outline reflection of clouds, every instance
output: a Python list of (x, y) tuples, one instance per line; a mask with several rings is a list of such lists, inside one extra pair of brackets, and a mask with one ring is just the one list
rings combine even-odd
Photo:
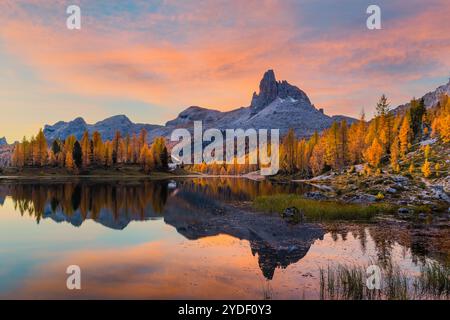
[[(44, 264), (31, 271), (32, 277), (24, 279), (22, 287), (8, 294), (23, 298), (103, 298), (116, 299), (120, 298), (137, 299), (263, 299), (267, 285), (271, 288), (272, 298), (318, 298), (319, 282), (318, 271), (320, 267), (325, 268), (329, 265), (354, 264), (364, 265), (372, 262), (377, 250), (371, 236), (367, 234), (366, 255), (360, 249), (360, 239), (349, 233), (345, 241), (340, 238), (335, 242), (329, 233), (321, 240), (317, 240), (303, 259), (285, 269), (277, 269), (272, 281), (266, 283), (258, 266), (258, 257), (251, 256), (249, 243), (226, 235), (220, 235), (192, 241), (169, 239), (120, 248), (74, 250)], [(409, 251), (396, 243), (392, 248), (392, 259), (405, 271), (412, 274), (417, 274), (418, 266), (414, 265)], [(65, 286), (66, 276), (64, 269), (71, 264), (80, 265), (82, 272), (82, 291), (68, 291)]]
[[(206, 239), (193, 242), (183, 242), (183, 251), (173, 241), (163, 242), (154, 242), (122, 249), (92, 250), (76, 251), (67, 255), (50, 265), (46, 265), (36, 270), (35, 277), (16, 293), (18, 296), (47, 298), (86, 297), (125, 298), (188, 298), (239, 297), (243, 298), (260, 294), (254, 284), (260, 281), (256, 259), (249, 254), (248, 245), (242, 245), (239, 240), (226, 236), (218, 236), (210, 239)], [(82, 292), (70, 292), (65, 289), (65, 274), (61, 271), (71, 264), (76, 264), (80, 266), (82, 271)]]

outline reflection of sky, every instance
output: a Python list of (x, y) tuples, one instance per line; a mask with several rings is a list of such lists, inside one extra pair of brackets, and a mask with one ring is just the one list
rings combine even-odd
[(91, 220), (85, 221), (82, 227), (78, 228), (64, 222), (58, 224), (50, 219), (42, 219), (38, 225), (34, 219), (26, 216), (21, 217), (19, 212), (15, 212), (12, 202), (8, 198), (0, 210), (0, 289), (4, 290), (20, 281), (27, 275), (32, 276), (32, 271), (37, 267), (59, 259), (62, 256), (71, 251), (76, 251), (80, 248), (88, 248), (92, 250), (98, 250), (110, 248), (121, 248), (168, 238), (177, 239), (182, 237), (174, 233), (166, 232), (170, 227), (165, 225), (162, 221), (155, 220), (148, 224), (132, 222), (127, 226), (126, 231), (117, 231), (106, 228)]
[[(273, 280), (269, 283), (265, 280), (258, 265), (258, 258), (251, 254), (249, 242), (222, 235), (191, 241), (185, 239), (161, 220), (130, 223), (124, 231), (117, 231), (106, 228), (90, 220), (85, 221), (79, 229), (66, 223), (57, 223), (50, 219), (44, 219), (37, 225), (34, 218), (23, 216), (14, 210), (12, 200), (8, 198), (0, 209), (0, 297), (45, 298), (99, 298), (247, 298), (260, 299), (268, 288), (276, 298), (317, 298), (319, 267), (341, 264), (351, 265), (356, 264), (366, 265), (376, 260), (375, 244), (367, 231), (365, 235), (368, 241), (362, 249), (361, 240), (348, 233), (345, 242), (339, 234), (335, 242), (329, 233), (321, 240), (317, 240), (304, 258), (284, 269), (276, 269)], [(393, 243), (391, 254), (393, 260), (405, 272), (417, 273), (419, 269), (412, 261), (410, 250)], [(82, 270), (82, 292), (69, 292), (65, 287), (66, 276), (65, 269), (72, 264), (79, 265)]]
[(0, 107), (9, 109), (8, 120), (1, 123), (2, 132), (10, 141), (35, 133), (42, 124), (84, 116), (90, 123), (118, 113), (128, 114), (135, 122), (164, 123), (187, 106), (198, 105), (226, 110), (248, 105), (265, 69), (273, 68), (280, 79), (286, 79), (304, 89), (318, 107), (323, 107), (327, 113), (358, 116), (363, 106), (370, 116), (379, 96), (385, 92), (394, 106), (434, 89), (448, 80), (450, 44), (450, 35), (447, 22), (450, 11), (450, 2), (446, 0), (380, 0), (383, 31), (368, 31), (365, 26), (366, 9), (372, 2), (368, 0), (278, 0), (157, 1), (129, 0), (76, 1), (82, 8), (82, 31), (69, 33), (65, 27), (65, 8), (72, 1), (60, 0), (2, 0), (0, 4), (0, 19), (3, 25), (0, 34)]

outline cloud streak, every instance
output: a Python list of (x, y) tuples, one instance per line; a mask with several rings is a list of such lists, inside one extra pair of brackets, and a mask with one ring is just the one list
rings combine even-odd
[[(119, 1), (79, 2), (82, 9), (83, 23), (81, 32), (71, 32), (64, 28), (66, 1), (16, 1), (6, 0), (0, 4), (0, 16), (3, 25), (0, 36), (4, 49), (15, 59), (28, 66), (43, 81), (48, 84), (48, 95), (55, 91), (83, 96), (132, 99), (172, 110), (174, 114), (186, 106), (194, 104), (226, 110), (249, 104), (252, 91), (256, 90), (260, 76), (268, 68), (274, 68), (279, 76), (304, 89), (316, 104), (332, 114), (344, 113), (356, 116), (362, 107), (370, 110), (379, 95), (384, 92), (391, 96), (394, 103), (399, 103), (423, 92), (412, 92), (416, 81), (428, 82), (425, 92), (449, 75), (450, 35), (447, 19), (450, 14), (450, 3), (444, 0), (414, 7), (399, 1), (383, 2), (383, 30), (371, 31), (365, 29), (365, 9), (361, 2), (345, 1), (340, 7), (333, 7), (329, 1), (282, 1), (270, 0), (248, 1), (226, 0), (196, 1), (190, 0), (132, 1), (127, 4)], [(317, 13), (316, 21), (308, 13)]]

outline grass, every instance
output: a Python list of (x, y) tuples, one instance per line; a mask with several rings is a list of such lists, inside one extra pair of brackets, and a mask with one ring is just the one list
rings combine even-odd
[(416, 286), (420, 291), (421, 294), (442, 297), (450, 297), (450, 265), (441, 265), (435, 262), (431, 262), (433, 263), (428, 263), (421, 268), (421, 273), (420, 277), (416, 280)]
[(421, 274), (417, 277), (409, 277), (401, 271), (399, 267), (389, 266), (385, 268), (381, 269), (380, 289), (370, 290), (366, 284), (367, 275), (365, 267), (340, 265), (333, 267), (328, 266), (327, 269), (320, 268), (320, 299), (341, 300), (397, 300), (420, 299), (448, 299), (450, 296), (449, 284), (450, 270), (449, 266), (443, 266), (436, 262), (425, 264), (421, 269)]
[(290, 194), (276, 194), (278, 195), (264, 196), (257, 197), (254, 201), (254, 209), (261, 211), (282, 214), (286, 208), (295, 207), (303, 212), (306, 219), (310, 221), (353, 220), (370, 220), (380, 213), (391, 213), (395, 211), (394, 206), (384, 203), (367, 205), (351, 204), (333, 201), (321, 201), (306, 199), (298, 195)]

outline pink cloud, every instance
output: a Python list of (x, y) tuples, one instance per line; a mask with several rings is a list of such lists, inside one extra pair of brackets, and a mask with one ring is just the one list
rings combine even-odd
[[(192, 7), (189, 2), (165, 1), (165, 7), (177, 10), (145, 14), (131, 22), (128, 17), (111, 16), (98, 21), (89, 15), (81, 32), (70, 32), (52, 23), (35, 20), (10, 1), (5, 2), (8, 13), (0, 35), (8, 51), (37, 71), (42, 78), (55, 86), (58, 90), (88, 96), (100, 96), (135, 99), (169, 108), (179, 109), (191, 104), (227, 109), (249, 104), (251, 93), (256, 89), (262, 73), (268, 68), (274, 68), (280, 77), (298, 85), (310, 95), (313, 101), (333, 113), (359, 114), (361, 107), (371, 107), (382, 92), (396, 94), (395, 101), (411, 98), (412, 93), (399, 87), (406, 83), (427, 77), (446, 76), (450, 66), (450, 34), (444, 26), (450, 7), (449, 2), (443, 2), (439, 10), (434, 6), (409, 18), (391, 22), (381, 31), (349, 30), (345, 37), (331, 34), (319, 34), (313, 39), (302, 40), (302, 32), (310, 31), (307, 26), (298, 27), (295, 16), (289, 9), (290, 2), (266, 1), (208, 1)], [(111, 30), (107, 28), (113, 25), (120, 26)]]

